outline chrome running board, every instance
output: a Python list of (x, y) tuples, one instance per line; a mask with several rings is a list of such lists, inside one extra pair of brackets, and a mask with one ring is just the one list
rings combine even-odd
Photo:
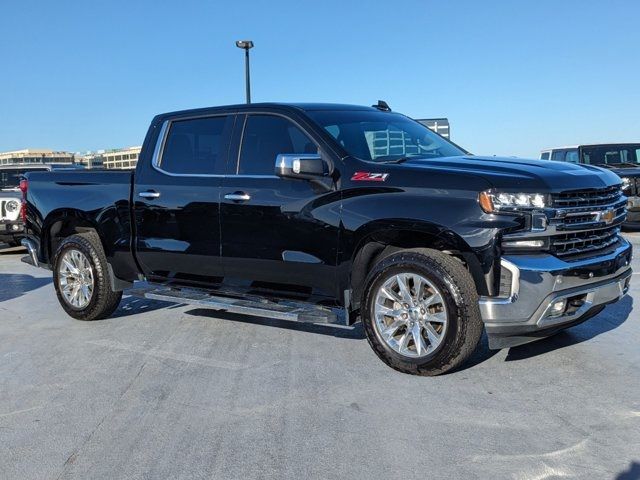
[(196, 305), (215, 310), (245, 315), (308, 323), (334, 324), (336, 326), (347, 326), (342, 309), (325, 307), (303, 302), (288, 300), (268, 300), (264, 298), (255, 296), (231, 296), (213, 295), (201, 290), (191, 289), (182, 289), (159, 286), (132, 289), (127, 292), (133, 296), (174, 303)]

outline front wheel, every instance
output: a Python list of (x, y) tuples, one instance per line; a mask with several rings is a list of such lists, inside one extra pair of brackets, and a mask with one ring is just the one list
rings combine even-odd
[(115, 310), (119, 304), (123, 293), (112, 290), (108, 275), (108, 264), (99, 237), (94, 233), (83, 233), (65, 238), (61, 243), (56, 253), (53, 267), (54, 285), (59, 302), (68, 315), (79, 320), (95, 320), (109, 317)]
[(477, 290), (469, 273), (459, 260), (438, 251), (427, 249), (402, 250), (381, 260), (367, 276), (362, 317), (368, 341), (375, 352), (386, 364), (401, 372), (419, 375), (438, 375), (456, 368), (469, 358), (480, 341), (483, 325), (479, 311)]

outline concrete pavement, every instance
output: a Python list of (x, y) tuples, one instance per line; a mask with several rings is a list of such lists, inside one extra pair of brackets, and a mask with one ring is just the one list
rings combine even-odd
[[(26, 479), (359, 478), (481, 478), (504, 479), (592, 478), (640, 479), (640, 318), (634, 304), (639, 297), (640, 279), (635, 274), (630, 294), (592, 320), (549, 339), (499, 352), (488, 351), (485, 344), (467, 368), (442, 377), (424, 378), (400, 374), (385, 366), (371, 351), (360, 328), (352, 331), (236, 316), (126, 297), (113, 319), (83, 323), (67, 317), (57, 303), (49, 273), (20, 263), (21, 251), (0, 252), (0, 479)], [(628, 235), (640, 249), (640, 234)], [(640, 273), (640, 260), (634, 259), (635, 270)]]

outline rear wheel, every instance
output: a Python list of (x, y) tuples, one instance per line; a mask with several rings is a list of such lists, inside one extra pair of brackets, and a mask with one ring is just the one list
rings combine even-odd
[(122, 292), (113, 291), (109, 282), (107, 261), (99, 237), (94, 233), (84, 233), (65, 238), (60, 244), (55, 256), (53, 272), (55, 289), (59, 301), (64, 310), (71, 316), (79, 320), (94, 320), (106, 318), (112, 314), (120, 303)]
[(470, 274), (458, 260), (435, 250), (416, 249), (397, 252), (385, 258), (374, 267), (367, 277), (362, 318), (369, 343), (378, 356), (391, 367), (402, 372), (420, 375), (439, 375), (460, 366), (473, 352), (479, 343), (483, 327), (478, 305), (478, 296)]

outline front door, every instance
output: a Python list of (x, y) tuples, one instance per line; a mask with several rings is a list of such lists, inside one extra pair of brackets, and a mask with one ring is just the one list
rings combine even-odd
[(287, 153), (318, 153), (318, 146), (301, 128), (285, 117), (266, 114), (251, 114), (244, 117), (239, 156), (230, 159), (227, 174), (223, 180), (221, 195), (222, 253), (225, 265), (225, 282), (236, 288), (240, 286), (250, 289), (268, 290), (289, 295), (336, 297), (336, 267), (339, 226), (339, 194), (334, 187), (324, 187), (308, 180), (282, 178), (275, 175), (276, 155)]
[(151, 280), (210, 285), (220, 283), (224, 274), (220, 258), (220, 185), (226, 164), (230, 137), (235, 118), (232, 114), (196, 118), (174, 119), (164, 122), (153, 159), (140, 159), (153, 163), (139, 168), (136, 177), (134, 192), (137, 258), (145, 276)]

